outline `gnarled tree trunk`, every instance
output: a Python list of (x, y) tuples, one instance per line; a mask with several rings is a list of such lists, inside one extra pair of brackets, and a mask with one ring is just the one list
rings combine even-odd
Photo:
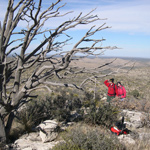
[(2, 118), (0, 114), (0, 142), (5, 143), (6, 143), (6, 139), (5, 126)]

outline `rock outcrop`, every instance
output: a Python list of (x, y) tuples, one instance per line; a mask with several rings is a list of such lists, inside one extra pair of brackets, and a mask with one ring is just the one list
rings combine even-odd
[[(50, 149), (57, 144), (65, 141), (56, 141), (56, 137), (57, 139), (59, 129), (58, 122), (54, 120), (46, 120), (38, 126), (36, 128), (35, 132), (28, 134), (26, 134), (21, 137), (17, 140), (16, 140), (12, 146), (13, 147), (12, 150), (48, 150)], [(146, 114), (142, 112), (135, 111), (123, 110), (121, 113), (122, 116), (124, 116), (125, 120), (126, 127), (133, 132), (127, 135), (121, 135), (117, 136), (120, 141), (121, 142), (128, 145), (135, 145), (136, 143), (136, 139), (141, 140), (150, 140), (150, 133), (147, 132), (143, 130), (144, 128), (143, 129), (144, 124), (147, 114)], [(67, 127), (70, 126), (68, 122), (68, 125), (66, 125), (62, 124), (61, 130), (66, 130)]]
[(40, 128), (40, 133), (39, 133), (43, 143), (48, 142), (50, 142), (56, 139), (58, 135), (58, 133), (59, 127), (57, 122), (53, 120), (47, 120), (45, 121), (38, 126), (39, 130)]
[(24, 135), (22, 137), (15, 141), (15, 143), (11, 146), (13, 146), (13, 150), (48, 150), (52, 148), (54, 146), (60, 142), (51, 141), (53, 142), (51, 142), (43, 143), (39, 134), (37, 133), (32, 133)]
[(56, 142), (57, 141), (53, 141), (57, 138), (58, 134), (58, 128), (59, 130), (58, 122), (57, 122), (53, 120), (46, 120), (38, 126), (36, 127), (36, 131), (38, 132), (33, 132), (29, 134), (26, 134), (21, 137), (17, 140), (16, 140), (12, 146), (14, 150), (48, 150), (52, 148), (52, 147), (62, 141)]
[(122, 112), (124, 115), (127, 121), (125, 122), (128, 127), (138, 128), (142, 128), (144, 126), (145, 122), (144, 119), (145, 121), (146, 117), (145, 113), (136, 111), (123, 110)]

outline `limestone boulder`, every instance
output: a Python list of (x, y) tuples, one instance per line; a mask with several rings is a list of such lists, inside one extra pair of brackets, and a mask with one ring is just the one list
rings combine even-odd
[(39, 130), (40, 130), (39, 134), (43, 143), (48, 142), (50, 142), (56, 139), (58, 135), (58, 132), (59, 128), (58, 123), (54, 120), (47, 120), (45, 121), (38, 126)]
[(17, 140), (15, 142), (12, 146), (13, 148), (13, 150), (15, 149), (16, 150), (48, 150), (50, 149), (61, 141), (55, 141), (44, 143), (43, 143), (39, 134), (40, 133), (29, 133), (31, 134), (26, 134), (21, 137)]
[(129, 120), (125, 122), (128, 128), (129, 127), (138, 128), (142, 128), (144, 126), (144, 122), (143, 119), (145, 118), (145, 114), (143, 112), (133, 111), (127, 110), (123, 110), (123, 113), (126, 119), (127, 120)]

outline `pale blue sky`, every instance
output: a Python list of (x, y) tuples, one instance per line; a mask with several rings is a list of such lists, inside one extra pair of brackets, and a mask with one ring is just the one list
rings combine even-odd
[[(111, 26), (111, 28), (103, 31), (97, 35), (97, 37), (101, 37), (101, 36), (106, 39), (105, 45), (116, 46), (122, 48), (122, 49), (111, 51), (104, 52), (106, 56), (117, 56), (138, 57), (143, 57), (150, 58), (150, 0), (64, 0), (68, 3), (67, 9), (71, 9), (76, 11), (77, 12), (83, 11), (84, 12), (88, 12), (92, 9), (97, 8), (94, 13), (96, 14), (101, 18), (107, 18), (106, 22), (108, 26)], [(97, 26), (100, 25), (96, 23)]]
[[(122, 48), (122, 49), (115, 50), (113, 51), (109, 51), (109, 50), (105, 52), (105, 56), (114, 56), (119, 57), (117, 56), (128, 57), (141, 57), (150, 58), (150, 0), (62, 0), (61, 4), (62, 3), (67, 3), (65, 7), (61, 9), (63, 13), (64, 12), (71, 10), (75, 11), (74, 12), (73, 14), (67, 16), (69, 17), (73, 17), (77, 15), (81, 12), (85, 14), (92, 10), (96, 8), (96, 10), (92, 13), (99, 16), (99, 18), (107, 18), (107, 20), (102, 20), (94, 23), (97, 27), (104, 23), (105, 21), (107, 26), (111, 26), (111, 28), (103, 31), (95, 35), (95, 38), (99, 39), (103, 37), (103, 38), (107, 40), (102, 44), (105, 46), (116, 46)], [(69, 32), (74, 38), (73, 42), (76, 42), (92, 25), (93, 24), (85, 26), (81, 26)], [(3, 20), (5, 10), (7, 1), (3, 0), (1, 0), (0, 7), (0, 20)], [(58, 20), (55, 21), (57, 22), (52, 24), (56, 26), (60, 22), (65, 21), (60, 19)], [(44, 0), (44, 4), (48, 5), (49, 0)], [(44, 25), (48, 27), (49, 27), (50, 23), (46, 24)]]

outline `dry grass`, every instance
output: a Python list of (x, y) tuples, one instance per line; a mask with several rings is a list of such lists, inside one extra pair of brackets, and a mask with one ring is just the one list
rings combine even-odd
[[(122, 103), (123, 102), (114, 101), (114, 104), (122, 109), (138, 110), (141, 111), (150, 112), (150, 77), (149, 79), (150, 73), (150, 60), (148, 61), (149, 60), (143, 61), (145, 60), (140, 61), (138, 60), (134, 68), (128, 72), (127, 72), (130, 67), (131, 64), (126, 67), (116, 74), (111, 75), (104, 78), (99, 78), (98, 77), (96, 87), (92, 82), (88, 83), (85, 87), (86, 91), (90, 92), (90, 94), (93, 94), (93, 98), (95, 93), (97, 101), (101, 101), (102, 98), (106, 96), (107, 92), (107, 88), (104, 84), (104, 80), (110, 78), (115, 78), (115, 82), (121, 81), (122, 83), (125, 87), (127, 92), (127, 96), (126, 100)], [(89, 68), (94, 67), (94, 68), (104, 64), (112, 61), (114, 59), (112, 58), (100, 59), (96, 58), (98, 59), (84, 59), (81, 61), (76, 62), (76, 65), (78, 65), (81, 67), (83, 66)], [(73, 93), (73, 96), (81, 96), (82, 98), (83, 92), (81, 92), (81, 91), (65, 87), (60, 89), (61, 88), (56, 87), (52, 87), (50, 88), (56, 92), (52, 93), (58, 95), (60, 94), (60, 90), (64, 90), (64, 94), (69, 94)], [(119, 59), (112, 64), (108, 66), (107, 65), (105, 69), (102, 69), (102, 74), (106, 73), (106, 70), (112, 71), (117, 69), (120, 66), (129, 60)], [(150, 146), (148, 142), (149, 141), (138, 141), (137, 139), (136, 144), (136, 149), (134, 144), (134, 146), (129, 146), (128, 149), (131, 150), (141, 150), (145, 149), (147, 150)], [(85, 75), (80, 74), (75, 78), (65, 80), (61, 80), (61, 82), (69, 83), (71, 82), (76, 83), (79, 85), (87, 76), (87, 74)], [(50, 94), (45, 90), (44, 92), (42, 88), (41, 90), (35, 91), (35, 94), (39, 94), (39, 99), (44, 99), (45, 96)], [(23, 76), (27, 78), (32, 73), (28, 72), (27, 72), (23, 74), (25, 75)], [(136, 89), (139, 94), (136, 98), (134, 92)], [(58, 78), (54, 78), (53, 81), (58, 82)], [(147, 121), (150, 121), (150, 117), (148, 115)], [(150, 130), (148, 127), (148, 132), (150, 132)]]
[(55, 150), (87, 150), (91, 149), (96, 150), (104, 150), (108, 149), (113, 150), (117, 149), (118, 150), (124, 150), (124, 146), (119, 142), (115, 136), (112, 137), (112, 136), (109, 130), (102, 128), (98, 126), (94, 126), (94, 127), (86, 125), (87, 124), (75, 124), (75, 125), (69, 128), (68, 129), (62, 136), (65, 141), (65, 143), (63, 144), (57, 145), (52, 149)]

